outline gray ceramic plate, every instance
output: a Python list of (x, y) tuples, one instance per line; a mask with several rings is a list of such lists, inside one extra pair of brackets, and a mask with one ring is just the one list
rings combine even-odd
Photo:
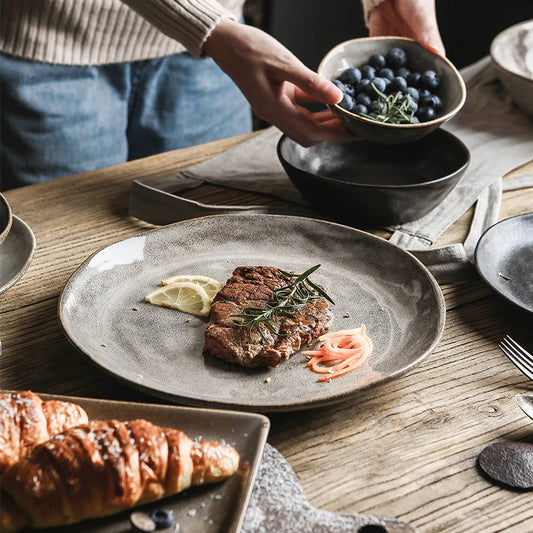
[[(438, 343), (444, 327), (445, 307), (439, 286), (423, 265), (410, 254), (380, 238), (349, 227), (312, 219), (285, 216), (248, 214), (215, 216), (189, 220), (122, 241), (101, 250), (85, 261), (66, 284), (59, 303), (59, 316), (65, 332), (74, 345), (99, 366), (145, 391), (177, 402), (260, 411), (293, 410), (337, 402), (354, 395), (361, 389), (399, 375), (421, 361)], [(202, 353), (204, 332), (208, 320), (144, 303), (144, 296), (159, 285), (160, 280), (174, 274), (204, 274), (224, 282), (229, 278), (235, 267), (242, 265), (269, 265), (288, 270), (302, 271), (316, 264), (322, 264), (312, 278), (324, 286), (335, 302), (333, 329), (339, 330), (364, 324), (376, 347), (368, 362), (357, 371), (327, 383), (317, 383), (317, 376), (305, 367), (306, 356), (298, 354), (276, 369), (245, 369)]]
[(511, 302), (528, 311), (533, 313), (533, 212), (504, 220), (490, 227), (481, 237), (476, 248), (475, 257), (476, 266), (480, 274), (489, 285), (499, 294)]
[(33, 256), (36, 244), (35, 236), (27, 224), (19, 218), (13, 215), (11, 228), (6, 238), (0, 244), (0, 293), (2, 293), (12, 286), (24, 273), (28, 267)]
[[(172, 427), (182, 430), (192, 439), (213, 440), (233, 445), (241, 456), (241, 467), (235, 475), (222, 483), (193, 488), (170, 498), (142, 506), (137, 509), (150, 512), (158, 507), (174, 511), (175, 525), (172, 531), (179, 525), (179, 532), (196, 533), (235, 533), (240, 530), (268, 434), (270, 424), (268, 418), (256, 414), (161, 405), (142, 404), (57, 396), (39, 395), (44, 399), (58, 399), (76, 402), (86, 409), (91, 419), (117, 419), (125, 421), (139, 418), (143, 418), (161, 426)], [(75, 532), (80, 533), (123, 533), (131, 530), (129, 523), (129, 511), (105, 518), (87, 521), (76, 525)], [(46, 530), (51, 532), (74, 531), (70, 528), (57, 528)]]

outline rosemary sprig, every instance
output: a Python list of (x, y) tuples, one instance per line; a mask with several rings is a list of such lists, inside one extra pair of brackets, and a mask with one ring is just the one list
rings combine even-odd
[(318, 269), (321, 265), (315, 265), (300, 275), (280, 270), (287, 279), (287, 284), (274, 290), (272, 298), (265, 307), (246, 307), (239, 314), (233, 315), (235, 324), (244, 327), (248, 327), (251, 335), (253, 328), (257, 329), (263, 340), (269, 342), (264, 333), (266, 327), (273, 335), (279, 335), (274, 326), (274, 321), (281, 316), (293, 316), (311, 300), (323, 297), (333, 304), (334, 302), (325, 291), (309, 279), (310, 275)]
[(366, 114), (361, 114), (369, 119), (387, 123), (399, 124), (402, 123), (414, 123), (418, 122), (413, 110), (409, 104), (409, 96), (404, 94), (400, 91), (387, 96), (376, 88), (376, 87), (372, 82), (372, 86), (378, 95), (377, 106), (376, 118)]

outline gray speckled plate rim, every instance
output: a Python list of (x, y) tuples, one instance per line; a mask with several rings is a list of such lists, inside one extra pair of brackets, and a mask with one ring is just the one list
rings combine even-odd
[[(158, 416), (165, 417), (170, 416), (176, 419), (176, 423), (166, 424), (185, 433), (194, 440), (196, 432), (193, 428), (180, 425), (180, 414), (186, 414), (195, 419), (199, 417), (204, 420), (204, 424), (212, 424), (211, 420), (224, 419), (235, 424), (228, 428), (227, 435), (228, 439), (233, 436), (232, 429), (246, 425), (254, 426), (256, 432), (253, 436), (248, 433), (243, 434), (244, 444), (240, 445), (238, 450), (241, 455), (245, 455), (249, 469), (243, 489), (236, 500), (231, 499), (228, 504), (235, 507), (233, 514), (234, 518), (227, 533), (238, 533), (241, 529), (270, 429), (270, 420), (264, 415), (248, 412), (213, 409), (170, 405), (132, 402), (87, 398), (40, 393), (33, 391), (44, 400), (56, 400), (77, 403), (95, 415), (92, 419), (103, 418), (98, 413), (103, 411), (116, 410), (115, 418), (124, 421), (131, 420), (140, 416), (150, 421), (148, 413), (152, 411)], [(108, 530), (104, 525), (100, 526), (97, 518), (82, 524), (95, 526), (90, 530), (103, 533)], [(169, 499), (181, 496), (178, 494), (164, 499), (162, 506), (167, 507), (172, 506)], [(123, 520), (124, 512), (116, 515), (118, 521)], [(179, 505), (184, 502), (176, 499), (174, 505)], [(213, 440), (217, 440), (216, 435), (208, 437)], [(54, 528), (53, 530), (63, 531), (65, 528)], [(13, 391), (0, 390), (1, 394)], [(113, 519), (113, 515), (104, 519), (108, 520)], [(221, 435), (218, 440), (225, 439)], [(152, 422), (158, 423), (157, 419)]]
[(478, 241), (474, 254), (475, 265), (478, 272), (484, 281), (498, 294), (506, 300), (516, 306), (526, 311), (532, 313), (531, 309), (525, 306), (525, 303), (516, 298), (512, 298), (488, 277), (482, 263), (480, 256), (482, 247), (486, 244), (486, 239), (490, 239), (494, 233), (498, 233), (503, 227), (519, 220), (533, 219), (533, 212), (530, 212), (515, 216), (502, 220), (491, 226), (483, 233)]
[[(194, 407), (229, 409), (268, 413), (294, 411), (326, 406), (335, 404), (356, 396), (361, 391), (389, 381), (402, 375), (419, 364), (433, 351), (440, 341), (444, 331), (446, 315), (446, 307), (444, 297), (438, 283), (426, 267), (413, 255), (404, 249), (380, 237), (361, 230), (340, 224), (317, 219), (284, 215), (256, 214), (224, 214), (222, 215), (212, 215), (183, 221), (146, 231), (125, 239), (120, 239), (94, 252), (75, 270), (68, 280), (58, 299), (58, 316), (60, 324), (69, 342), (81, 353), (88, 357), (91, 362), (99, 368), (133, 388), (174, 403), (181, 403)], [(64, 297), (72, 281), (76, 276), (91, 260), (95, 256), (103, 250), (118, 243), (129, 239), (141, 237), (172, 227), (184, 225), (192, 221), (200, 221), (206, 219), (225, 218), (227, 217), (267, 217), (283, 219), (303, 219), (350, 230), (369, 240), (374, 240), (396, 249), (400, 253), (405, 254), (426, 278), (430, 282), (436, 301), (436, 307), (435, 311), (438, 315), (438, 332), (428, 348), (404, 367), (378, 380), (345, 392), (313, 400), (272, 405), (235, 403), (227, 401), (205, 400), (177, 394), (170, 394), (127, 378), (107, 368), (94, 359), (92, 355), (83, 349), (69, 333), (62, 316), (62, 309), (64, 302)]]
[[(24, 221), (13, 214), (13, 222), (11, 226), (10, 233), (16, 230), (22, 230), (30, 240), (31, 243), (30, 248), (21, 260), (19, 268), (14, 276), (4, 282), (4, 283), (0, 288), (0, 295), (11, 287), (24, 275), (30, 264), (36, 248), (36, 240), (32, 230)], [(1, 251), (6, 242), (9, 238), (9, 234), (0, 245), (0, 259), (1, 257)]]

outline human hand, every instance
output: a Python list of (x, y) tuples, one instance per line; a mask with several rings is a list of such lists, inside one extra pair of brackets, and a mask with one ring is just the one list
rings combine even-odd
[(255, 114), (260, 118), (276, 126), (294, 140), (304, 146), (308, 146), (324, 141), (335, 141), (340, 142), (353, 140), (353, 136), (330, 110), (313, 113), (301, 106), (297, 102), (317, 102), (325, 104), (337, 104), (342, 98), (342, 92), (331, 82), (309, 69), (278, 41), (261, 30), (228, 19), (220, 22), (208, 38), (204, 46), (204, 53), (212, 58), (234, 81), (250, 103)]
[(396, 36), (409, 37), (416, 40), (431, 51), (444, 56), (445, 50), (438, 28), (434, 0), (385, 0), (370, 11), (368, 22), (369, 36)]

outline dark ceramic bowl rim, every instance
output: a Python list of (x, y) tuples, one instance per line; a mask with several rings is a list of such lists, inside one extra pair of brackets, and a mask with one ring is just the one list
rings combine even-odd
[(295, 170), (306, 173), (313, 177), (329, 182), (347, 184), (355, 187), (368, 188), (378, 190), (380, 189), (387, 190), (417, 189), (429, 187), (446, 181), (451, 179), (464, 170), (469, 166), (471, 158), (470, 152), (464, 143), (458, 137), (441, 128), (439, 134), (443, 134), (458, 145), (464, 151), (466, 158), (465, 162), (459, 167), (447, 175), (430, 181), (426, 181), (419, 183), (397, 185), (391, 184), (376, 184), (360, 183), (322, 175), (320, 174), (312, 174), (305, 170), (296, 167), (282, 156), (281, 147), (286, 138), (293, 142), (290, 138), (283, 134), (280, 138), (277, 145), (277, 152), (279, 160), (284, 162)]
[(10, 206), (7, 200), (4, 195), (0, 193), (0, 203), (5, 210), (7, 214), (7, 222), (4, 228), (0, 228), (0, 243), (6, 238), (10, 231), (12, 225), (13, 217), (12, 211)]
[(505, 34), (526, 23), (531, 23), (533, 26), (533, 19), (524, 21), (513, 25), (505, 29), (498, 34), (492, 41), (490, 47), (490, 56), (494, 64), (505, 73), (523, 81), (533, 84), (533, 79), (515, 71), (510, 70), (505, 67), (500, 61), (495, 52), (496, 44), (499, 38)]
[[(461, 89), (461, 100), (456, 106), (445, 114), (438, 117), (430, 121), (423, 122), (416, 124), (395, 124), (385, 123), (366, 118), (348, 111), (337, 104), (333, 104), (336, 110), (346, 116), (364, 123), (375, 125), (393, 130), (408, 129), (414, 130), (425, 128), (444, 123), (456, 115), (463, 106), (466, 100), (466, 86), (462, 77), (456, 67), (446, 57), (438, 56), (449, 66), (455, 77)], [(321, 73), (323, 65), (328, 58), (332, 54), (340, 47), (352, 42), (375, 41), (379, 40), (400, 41), (407, 41), (419, 44), (413, 39), (402, 37), (362, 37), (364, 38), (350, 39), (339, 43), (328, 52), (321, 61), (316, 72)], [(421, 49), (429, 54), (433, 53), (419, 45)]]

